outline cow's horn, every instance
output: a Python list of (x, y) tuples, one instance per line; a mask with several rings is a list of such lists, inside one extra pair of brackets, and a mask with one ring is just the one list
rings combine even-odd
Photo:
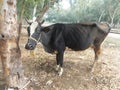
[(41, 24), (43, 24), (45, 20), (43, 20), (42, 19)]
[(25, 19), (26, 21), (30, 26), (32, 22), (28, 21), (28, 18), (26, 16)]

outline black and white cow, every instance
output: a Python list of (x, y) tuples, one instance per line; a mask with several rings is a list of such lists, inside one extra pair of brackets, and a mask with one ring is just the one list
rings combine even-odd
[(98, 57), (100, 53), (100, 48), (101, 44), (104, 40), (110, 31), (110, 28), (108, 24), (106, 23), (76, 23), (66, 24), (58, 23), (48, 26), (44, 27), (40, 25), (43, 23), (33, 22), (30, 26), (30, 30), (35, 32), (31, 32), (31, 34), (25, 47), (26, 49), (30, 50), (34, 50), (38, 42), (41, 42), (43, 46), (45, 51), (49, 53), (52, 53), (57, 52), (56, 55), (57, 66), (57, 70), (59, 70), (59, 75), (62, 75), (63, 71), (63, 60), (64, 52), (66, 48), (67, 47), (73, 49), (71, 50), (79, 51), (84, 50), (92, 46), (93, 48), (94, 46), (95, 58), (94, 64), (98, 59)]

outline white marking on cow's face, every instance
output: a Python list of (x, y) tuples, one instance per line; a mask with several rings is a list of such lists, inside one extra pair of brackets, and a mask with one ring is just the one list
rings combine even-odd
[(34, 33), (36, 28), (37, 28), (38, 24), (38, 22), (33, 22), (30, 26), (30, 36)]

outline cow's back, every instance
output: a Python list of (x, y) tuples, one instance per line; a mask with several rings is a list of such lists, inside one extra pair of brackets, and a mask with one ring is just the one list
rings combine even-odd
[[(64, 27), (64, 33), (63, 33), (65, 41), (66, 46), (74, 50), (84, 50), (91, 46), (95, 41), (95, 39), (96, 41), (97, 39), (100, 44), (104, 39), (108, 33), (109, 31), (109, 29), (107, 25), (105, 29), (105, 25), (103, 30), (103, 28), (99, 28), (102, 27), (101, 23), (100, 25), (98, 24), (94, 23), (86, 24), (76, 23), (78, 24), (65, 24)], [(98, 26), (99, 25), (99, 27)]]

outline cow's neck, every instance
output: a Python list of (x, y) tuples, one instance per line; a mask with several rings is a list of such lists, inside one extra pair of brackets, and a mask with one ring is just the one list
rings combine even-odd
[(49, 53), (53, 53), (54, 51), (54, 49), (52, 48), (52, 44), (51, 41), (52, 43), (51, 37), (52, 39), (52, 31), (44, 32), (43, 30), (41, 33), (41, 42), (43, 46), (45, 51)]
[(46, 46), (48, 46), (49, 43), (51, 39), (52, 33), (52, 31), (44, 32), (43, 30), (41, 33), (41, 43)]

